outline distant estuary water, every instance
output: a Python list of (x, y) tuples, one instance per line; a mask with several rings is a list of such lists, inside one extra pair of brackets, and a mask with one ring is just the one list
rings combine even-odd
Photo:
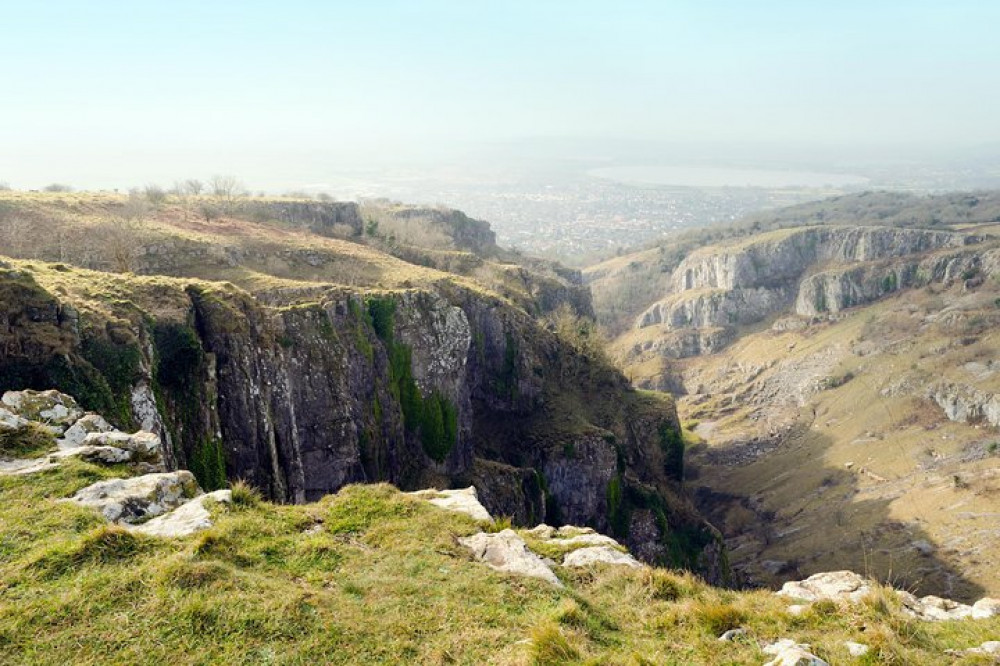
[(636, 185), (659, 185), (683, 187), (751, 187), (772, 189), (798, 187), (808, 188), (862, 186), (869, 182), (868, 178), (856, 175), (798, 171), (729, 168), (717, 167), (650, 166), (616, 166), (590, 170), (588, 174), (595, 177)]

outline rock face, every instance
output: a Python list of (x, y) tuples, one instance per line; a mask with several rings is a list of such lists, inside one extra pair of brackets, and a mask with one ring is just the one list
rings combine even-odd
[(66, 501), (97, 509), (108, 521), (134, 524), (165, 513), (179, 506), (200, 493), (200, 488), (191, 472), (182, 470), (177, 472), (149, 474), (125, 479), (114, 479), (98, 482), (82, 489)]
[[(39, 285), (29, 273), (0, 269), (10, 326), (0, 332), (0, 389), (55, 386), (81, 397), (82, 408), (101, 413), (115, 428), (129, 431), (139, 426), (158, 437), (166, 468), (190, 469), (204, 489), (222, 488), (227, 479), (241, 478), (279, 502), (312, 501), (349, 483), (386, 481), (405, 489), (477, 485), (485, 510), (531, 525), (541, 522), (589, 524), (624, 541), (645, 559), (672, 562), (662, 523), (696, 536), (684, 542), (698, 544), (684, 566), (716, 568), (718, 560), (700, 559), (701, 548), (717, 536), (692, 510), (667, 498), (678, 492), (677, 417), (672, 402), (633, 392), (621, 374), (586, 357), (539, 325), (527, 313), (496, 298), (448, 282), (429, 288), (367, 294), (326, 285), (260, 300), (230, 285), (190, 284), (165, 278), (135, 291), (135, 298), (111, 320), (98, 309), (76, 308)], [(93, 440), (135, 452), (140, 443), (87, 433)], [(630, 535), (633, 516), (649, 514), (648, 527)], [(101, 276), (132, 290), (129, 278)], [(617, 488), (622, 501), (609, 503), (609, 488)], [(670, 512), (668, 522), (654, 520), (656, 510)]]
[(684, 259), (673, 272), (669, 294), (639, 315), (634, 328), (661, 327), (666, 337), (657, 347), (661, 355), (678, 358), (716, 351), (723, 345), (732, 337), (733, 328), (753, 324), (788, 310), (803, 316), (824, 315), (869, 302), (900, 289), (957, 279), (973, 270), (994, 270), (1000, 266), (1000, 253), (992, 250), (981, 254), (970, 247), (982, 241), (980, 237), (961, 233), (902, 228), (822, 226), (783, 230), (765, 234), (740, 242), (697, 250)]
[(460, 538), (458, 542), (470, 550), (475, 558), (485, 563), (497, 571), (538, 578), (560, 587), (561, 583), (550, 568), (540, 557), (529, 550), (523, 539), (510, 529), (507, 529), (495, 534), (480, 533), (469, 537)]
[(1000, 427), (1000, 396), (986, 392), (974, 387), (949, 383), (939, 383), (930, 387), (927, 392), (927, 397), (935, 401), (950, 420), (964, 423), (984, 421), (995, 427)]

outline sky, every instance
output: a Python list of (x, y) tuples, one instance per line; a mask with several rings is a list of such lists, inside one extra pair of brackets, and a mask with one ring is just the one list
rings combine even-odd
[(261, 188), (322, 178), (324, 170), (376, 167), (398, 161), (444, 162), (483, 146), (555, 141), (683, 142), (692, 145), (892, 146), (971, 149), (1000, 142), (1000, 3), (993, 0), (642, 1), (538, 0), (356, 0), (210, 1), (0, 0), (0, 180), (26, 189), (57, 181), (90, 188), (124, 186), (225, 173), (242, 174)]

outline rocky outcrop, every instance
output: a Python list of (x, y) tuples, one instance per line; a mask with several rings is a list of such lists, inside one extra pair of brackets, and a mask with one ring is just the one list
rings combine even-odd
[(134, 527), (133, 531), (151, 536), (166, 538), (176, 538), (186, 536), (213, 526), (209, 509), (212, 503), (222, 503), (227, 504), (232, 502), (232, 492), (228, 490), (218, 490), (210, 493), (198, 495), (169, 512), (153, 518), (146, 522)]
[(609, 546), (591, 546), (574, 550), (566, 554), (561, 565), (568, 567), (586, 567), (598, 564), (605, 564), (619, 566), (638, 567), (642, 565), (629, 554)]
[(538, 578), (562, 588), (561, 583), (552, 570), (541, 558), (530, 550), (524, 540), (512, 530), (506, 529), (495, 534), (479, 533), (469, 537), (460, 538), (459, 543), (468, 548), (476, 559), (501, 572)]
[(928, 388), (927, 397), (934, 401), (942, 409), (949, 420), (958, 422), (969, 423), (985, 422), (996, 427), (1000, 427), (1000, 396), (984, 391), (972, 386), (949, 383), (938, 383)]
[[(731, 339), (735, 328), (751, 325), (792, 309), (798, 315), (815, 316), (874, 301), (888, 293), (934, 281), (953, 280), (985, 267), (991, 269), (1000, 266), (1000, 257), (968, 248), (982, 242), (981, 237), (963, 233), (902, 228), (824, 226), (782, 230), (756, 236), (738, 243), (704, 248), (690, 254), (672, 273), (670, 294), (647, 308), (636, 320), (635, 328), (661, 326), (666, 333), (725, 329)], [(717, 350), (718, 344), (699, 344), (704, 336), (691, 333), (657, 349), (667, 356), (678, 358)], [(635, 350), (635, 355), (650, 350)], [(727, 338), (714, 334), (715, 339)]]
[(479, 501), (476, 489), (473, 485), (465, 489), (447, 490), (428, 489), (409, 493), (413, 496), (427, 500), (432, 504), (446, 510), (462, 513), (476, 520), (483, 521), (491, 521), (492, 517)]
[[(874, 583), (851, 571), (835, 571), (815, 574), (804, 580), (787, 582), (777, 594), (795, 600), (811, 602), (826, 600), (847, 603), (857, 603), (878, 592)], [(963, 619), (984, 619), (1000, 615), (1000, 600), (989, 598), (980, 599), (973, 606), (931, 595), (920, 598), (904, 590), (891, 590), (898, 598), (904, 613), (914, 618), (927, 621), (939, 621)]]
[(83, 411), (72, 397), (53, 390), (36, 391), (31, 389), (27, 390), (5, 392), (0, 400), (8, 409), (18, 414), (21, 418), (42, 423), (62, 429), (76, 422), (83, 415)]
[(174, 472), (148, 474), (136, 477), (101, 481), (81, 489), (66, 501), (96, 509), (109, 521), (136, 524), (165, 513), (183, 504), (201, 492), (193, 475), (187, 470)]

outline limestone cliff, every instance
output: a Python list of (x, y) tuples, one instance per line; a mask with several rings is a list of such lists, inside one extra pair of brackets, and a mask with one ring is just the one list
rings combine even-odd
[(980, 256), (981, 236), (956, 232), (901, 228), (824, 226), (780, 230), (730, 244), (706, 247), (689, 254), (673, 271), (667, 296), (647, 308), (635, 321), (635, 329), (658, 326), (667, 334), (684, 329), (685, 335), (666, 335), (677, 344), (660, 344), (660, 352), (667, 357), (684, 357), (705, 349), (717, 349), (718, 329), (729, 330), (755, 324), (788, 310), (810, 317), (870, 302), (890, 292), (935, 281), (950, 280), (979, 270), (981, 264), (993, 266), (997, 260)]
[(0, 388), (54, 387), (77, 396), (83, 406), (107, 415), (120, 428), (142, 425), (163, 437), (169, 465), (192, 470), (207, 490), (240, 477), (280, 501), (308, 502), (352, 482), (385, 480), (404, 488), (477, 484), (489, 509), (523, 524), (573, 522), (615, 534), (650, 560), (670, 561), (701, 570), (715, 580), (723, 579), (718, 536), (678, 493), (683, 451), (675, 409), (668, 399), (632, 391), (621, 374), (581, 354), (502, 299), (449, 281), (425, 288), (373, 291), (318, 285), (308, 290), (271, 292), (265, 302), (230, 284), (156, 277), (118, 276), (65, 267), (20, 263), (0, 268), (0, 294), (4, 315), (0, 332)]

